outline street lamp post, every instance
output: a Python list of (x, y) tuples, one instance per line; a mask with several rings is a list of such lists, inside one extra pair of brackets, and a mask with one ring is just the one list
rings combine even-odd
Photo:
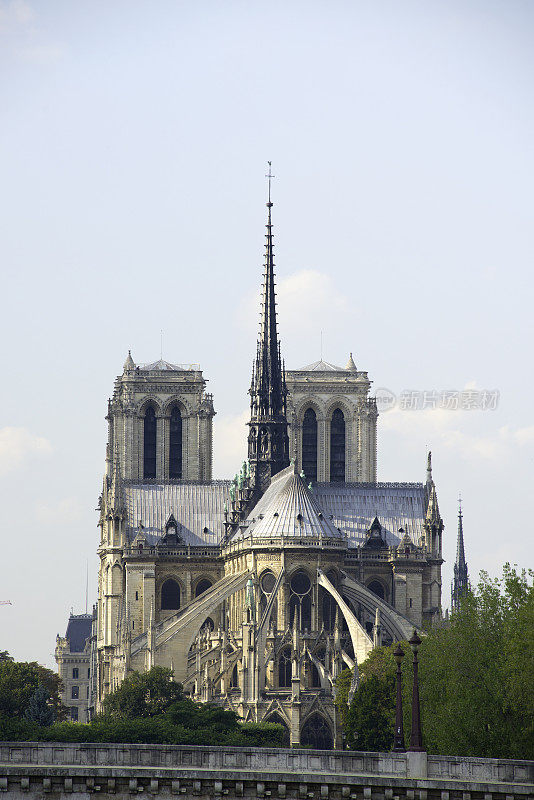
[(410, 742), (409, 751), (423, 751), (419, 696), (418, 675), (418, 659), (417, 655), (421, 640), (418, 636), (415, 628), (409, 643), (413, 653), (413, 683), (412, 706), (412, 720)]
[(393, 654), (397, 664), (396, 681), (396, 716), (395, 727), (394, 746), (393, 748), (394, 752), (405, 752), (405, 746), (403, 724), (402, 693), (401, 670), (401, 664), (404, 653), (399, 642)]

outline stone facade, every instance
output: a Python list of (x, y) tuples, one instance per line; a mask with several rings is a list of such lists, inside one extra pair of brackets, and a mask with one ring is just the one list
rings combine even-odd
[(109, 405), (106, 469), (100, 501), (99, 588), (92, 659), (96, 672), (91, 707), (99, 711), (106, 695), (118, 687), (128, 672), (158, 665), (170, 668), (192, 698), (219, 703), (251, 721), (272, 720), (285, 725), (291, 746), (341, 747), (341, 731), (334, 699), (336, 677), (345, 666), (353, 669), (353, 690), (358, 681), (358, 665), (376, 645), (410, 637), (414, 627), (432, 624), (441, 616), (442, 522), (429, 458), (425, 483), (376, 483), (376, 403), (369, 396), (370, 382), (366, 372), (358, 371), (351, 357), (344, 370), (322, 361), (286, 375), (277, 334), (271, 206), (269, 201), (261, 321), (250, 391), (249, 458), (232, 481), (211, 480), (213, 401), (200, 368), (185, 368), (162, 361), (141, 366), (129, 354)]
[(58, 673), (63, 683), (63, 689), (60, 696), (61, 701), (68, 709), (70, 719), (74, 721), (89, 722), (89, 709), (91, 694), (90, 688), (91, 676), (91, 635), (92, 615), (87, 614), (77, 615), (70, 614), (65, 637), (56, 636), (55, 658), (58, 668)]
[[(212, 420), (215, 413), (211, 394), (205, 392), (206, 382), (199, 367), (195, 365), (181, 367), (162, 360), (149, 364), (136, 366), (129, 353), (122, 375), (116, 379), (113, 397), (109, 404), (107, 420), (109, 425), (108, 446), (106, 460), (108, 468), (116, 455), (123, 479), (137, 481), (149, 480), (162, 481), (173, 479), (170, 462), (171, 416), (174, 409), (179, 412), (180, 426), (180, 468), (175, 479), (206, 481), (212, 480)], [(153, 410), (155, 421), (155, 471), (147, 476), (144, 461), (145, 417), (149, 409)]]
[(286, 375), (288, 394), (288, 421), (290, 432), (290, 455), (296, 462), (299, 472), (303, 469), (302, 451), (304, 414), (310, 409), (314, 411), (317, 427), (317, 482), (329, 482), (331, 478), (331, 435), (333, 414), (337, 409), (343, 413), (345, 424), (345, 467), (343, 480), (347, 482), (374, 482), (377, 478), (377, 411), (375, 399), (369, 397), (370, 383), (367, 372), (357, 370), (351, 355), (347, 367), (341, 368), (321, 360), (298, 370), (289, 370)]

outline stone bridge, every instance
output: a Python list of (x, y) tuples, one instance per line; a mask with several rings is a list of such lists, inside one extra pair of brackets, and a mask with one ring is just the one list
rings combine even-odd
[(341, 751), (319, 751), (298, 749), (244, 748), (157, 745), (29, 743), (0, 743), (0, 793), (7, 800), (44, 800), (47, 796), (56, 800), (89, 800), (95, 793), (107, 798), (147, 798), (180, 796), (205, 800), (244, 798), (284, 800), (525, 800), (534, 798), (534, 762), (442, 756), (429, 756), (425, 753), (372, 753)]

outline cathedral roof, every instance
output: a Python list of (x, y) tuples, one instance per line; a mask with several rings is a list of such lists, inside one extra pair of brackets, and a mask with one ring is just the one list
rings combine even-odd
[(140, 365), (139, 368), (144, 371), (183, 371), (183, 367), (173, 364), (162, 359), (156, 361), (148, 364)]
[[(424, 484), (403, 483), (316, 483), (310, 492), (301, 478), (289, 467), (275, 476), (266, 492), (249, 515), (245, 537), (251, 529), (254, 536), (292, 536), (340, 536), (338, 528), (346, 536), (349, 547), (359, 546), (367, 540), (369, 530), (376, 515), (382, 528), (382, 535), (388, 545), (397, 546), (400, 540), (399, 529), (404, 528), (413, 544), (420, 545), (423, 540), (426, 504)], [(131, 541), (138, 532), (140, 522), (149, 545), (155, 543), (165, 535), (167, 522), (172, 513), (178, 524), (178, 535), (183, 542), (192, 546), (218, 545), (224, 535), (224, 505), (231, 506), (230, 493), (231, 481), (214, 481), (204, 484), (184, 481), (170, 484), (124, 482), (124, 496), (127, 528)], [(296, 518), (300, 512), (302, 520)]]
[(148, 483), (124, 483), (124, 490), (127, 518), (127, 528), (129, 536), (133, 540), (141, 523), (148, 542), (153, 544), (165, 535), (168, 520), (172, 514), (178, 523), (177, 534), (184, 543), (194, 546), (209, 545), (217, 545), (224, 535), (224, 503), (230, 504), (230, 493), (231, 481), (214, 481), (205, 484), (184, 481), (172, 484)]
[(306, 366), (300, 368), (295, 371), (304, 372), (308, 371), (321, 372), (343, 372), (346, 370), (344, 368), (334, 365), (321, 359)]
[(286, 538), (332, 538), (343, 540), (343, 535), (324, 514), (314, 496), (307, 487), (302, 477), (295, 472), (295, 466), (291, 465), (274, 476), (266, 492), (247, 517), (247, 527), (234, 536), (234, 540), (241, 537), (249, 537), (252, 533), (253, 537)]
[(382, 535), (389, 545), (397, 545), (400, 540), (399, 529), (403, 527), (414, 544), (420, 545), (423, 540), (426, 507), (425, 488), (424, 484), (412, 483), (319, 483), (313, 485), (314, 496), (326, 515), (332, 518), (333, 525), (339, 528), (347, 535), (349, 546), (358, 546), (365, 541), (375, 516), (378, 517), (382, 530)]

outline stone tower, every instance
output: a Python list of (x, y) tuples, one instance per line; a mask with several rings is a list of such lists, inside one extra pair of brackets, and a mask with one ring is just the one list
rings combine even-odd
[(205, 392), (206, 382), (198, 365), (179, 366), (160, 359), (153, 363), (136, 366), (129, 351), (122, 374), (116, 378), (113, 397), (109, 404), (107, 417), (109, 428), (106, 458), (108, 476), (111, 472), (115, 456), (119, 459), (120, 475), (124, 481), (212, 480), (212, 421), (214, 414), (212, 395)]
[(265, 265), (263, 286), (260, 330), (255, 361), (253, 367), (251, 386), (249, 392), (251, 400), (251, 416), (249, 424), (248, 449), (251, 476), (256, 495), (262, 494), (268, 488), (271, 478), (289, 464), (289, 440), (287, 431), (286, 408), (287, 389), (277, 333), (273, 241), (271, 215), (272, 208), (270, 179), (269, 175), (268, 217), (267, 222)]
[(287, 373), (288, 403), (288, 417), (290, 440), (290, 457), (295, 460), (299, 471), (304, 471), (308, 480), (314, 482), (375, 482), (377, 478), (377, 414), (376, 399), (368, 396), (371, 384), (367, 372), (358, 370), (351, 355), (345, 368), (339, 367), (322, 360)]

